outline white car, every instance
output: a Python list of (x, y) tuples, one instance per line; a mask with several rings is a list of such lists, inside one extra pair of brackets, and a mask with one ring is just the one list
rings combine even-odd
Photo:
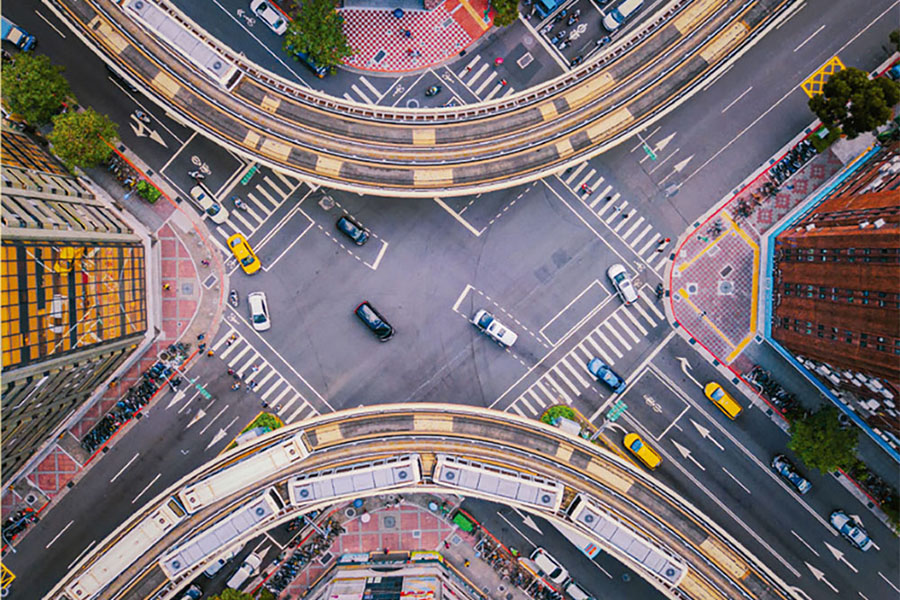
[(471, 321), (474, 325), (486, 335), (501, 345), (507, 347), (512, 346), (517, 339), (517, 334), (506, 327), (490, 313), (486, 310), (482, 309), (475, 313)]
[(287, 22), (282, 13), (276, 9), (266, 0), (252, 0), (250, 4), (251, 11), (275, 33), (282, 36), (287, 30)]
[(258, 331), (265, 331), (270, 329), (271, 325), (265, 292), (252, 292), (247, 296), (251, 321), (254, 329)]
[(627, 274), (626, 268), (620, 264), (614, 264), (607, 269), (607, 276), (613, 284), (622, 300), (627, 306), (638, 300), (637, 294)]
[(199, 185), (195, 185), (191, 190), (191, 196), (197, 201), (201, 208), (210, 218), (215, 224), (224, 224), (228, 218), (229, 214), (227, 209), (216, 201), (204, 188)]
[(860, 550), (865, 551), (869, 550), (874, 544), (864, 529), (846, 514), (842, 511), (834, 511), (830, 516), (829, 521), (832, 526), (846, 539)]
[(568, 579), (568, 573), (566, 569), (561, 566), (559, 562), (543, 549), (539, 547), (532, 554), (530, 558), (547, 578), (554, 583), (561, 584)]

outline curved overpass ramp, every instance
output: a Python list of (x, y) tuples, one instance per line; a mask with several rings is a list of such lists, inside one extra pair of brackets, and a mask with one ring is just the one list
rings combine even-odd
[[(656, 548), (686, 567), (674, 587), (582, 526), (579, 531), (634, 568), (669, 597), (708, 600), (739, 598), (770, 600), (795, 598), (793, 591), (753, 555), (693, 506), (650, 476), (602, 448), (536, 421), (480, 408), (417, 403), (415, 410), (399, 404), (334, 413), (278, 430), (223, 455), (190, 474), (148, 504), (80, 561), (46, 598), (76, 600), (76, 596), (63, 592), (90, 574), (94, 564), (122, 551), (122, 545), (176, 497), (196, 496), (195, 491), (216, 477), (219, 482), (230, 480), (228, 492), (212, 497), (144, 547), (129, 546), (135, 559), (109, 575), (100, 593), (77, 598), (168, 598), (197, 575), (216, 554), (236, 543), (234, 537), (215, 549), (205, 548), (206, 556), (170, 580), (160, 566), (160, 557), (179, 551), (232, 516), (264, 490), (277, 490), (283, 498), (295, 498), (284, 490), (295, 485), (297, 475), (309, 476), (325, 469), (345, 469), (377, 459), (416, 453), (422, 462), (417, 480), (390, 489), (391, 493), (437, 492), (473, 495), (520, 508), (570, 527), (580, 528), (566, 513), (577, 498), (587, 498), (645, 545)], [(542, 509), (510, 499), (508, 495), (482, 491), (470, 494), (443, 485), (434, 475), (438, 455), (450, 455), (491, 465), (557, 486), (559, 502), (551, 508)], [(262, 515), (263, 521), (240, 534), (241, 542), (318, 505), (292, 506), (293, 499), (281, 510)], [(261, 462), (250, 464), (274, 448), (302, 443), (305, 449), (287, 463), (266, 471)], [(340, 500), (386, 492), (375, 489)]]
[[(449, 109), (415, 110), (366, 106), (328, 96), (271, 74), (229, 49), (164, 0), (43, 0), (96, 53), (125, 72), (159, 104), (179, 120), (236, 153), (321, 185), (380, 195), (429, 197), (470, 194), (528, 182), (600, 153), (658, 119), (696, 92), (702, 83), (771, 30), (796, 0), (672, 0), (633, 32), (578, 69), (510, 98)], [(216, 57), (203, 64), (196, 59), (197, 52)]]

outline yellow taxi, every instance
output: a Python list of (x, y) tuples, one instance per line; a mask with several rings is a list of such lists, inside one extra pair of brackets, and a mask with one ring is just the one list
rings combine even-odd
[(644, 464), (651, 470), (655, 469), (661, 462), (661, 458), (659, 454), (644, 442), (638, 434), (634, 433), (629, 433), (624, 438), (623, 445), (630, 451)]
[(227, 239), (227, 244), (234, 256), (239, 262), (245, 273), (249, 275), (258, 271), (261, 267), (260, 262), (247, 241), (242, 234), (236, 233)]
[(733, 420), (742, 412), (742, 408), (718, 383), (710, 382), (705, 385), (704, 392), (706, 397), (710, 400), (729, 418)]

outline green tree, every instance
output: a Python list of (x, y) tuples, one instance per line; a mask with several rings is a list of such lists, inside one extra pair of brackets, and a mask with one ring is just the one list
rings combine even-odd
[(72, 94), (68, 82), (62, 75), (63, 67), (52, 64), (47, 56), (30, 53), (18, 53), (13, 64), (4, 65), (0, 78), (4, 97), (12, 111), (19, 114), (32, 125), (42, 125), (50, 122), (54, 114), (60, 110), (62, 102)]
[(900, 29), (897, 29), (890, 32), (889, 36), (889, 40), (892, 46), (894, 51), (900, 52)]
[(823, 87), (823, 93), (812, 97), (808, 103), (809, 107), (829, 130), (837, 130), (846, 135), (849, 140), (864, 132), (873, 131), (892, 117), (891, 107), (900, 102), (900, 85), (886, 77), (869, 79), (867, 73), (855, 68), (847, 68), (831, 76)]
[(297, 60), (296, 52), (306, 52), (314, 63), (333, 70), (345, 58), (353, 55), (354, 51), (348, 44), (343, 29), (343, 18), (336, 10), (337, 0), (307, 0), (293, 16), (284, 38), (283, 48)]
[(493, 24), (498, 27), (505, 27), (517, 22), (519, 13), (518, 8), (518, 0), (494, 0), (491, 4), (494, 11), (494, 15)]
[(225, 588), (219, 595), (211, 597), (211, 600), (253, 600), (253, 596), (251, 594), (242, 592), (231, 588)]
[(577, 421), (576, 415), (573, 409), (565, 405), (551, 406), (544, 414), (541, 419), (544, 423), (552, 425), (557, 417), (562, 417)]
[(830, 404), (803, 418), (795, 421), (790, 426), (791, 439), (788, 445), (800, 458), (805, 464), (824, 473), (840, 468), (848, 469), (855, 461), (855, 452), (858, 440), (858, 432), (854, 427), (842, 428), (838, 419), (838, 409)]
[(89, 108), (82, 111), (71, 111), (53, 117), (53, 129), (48, 138), (56, 155), (70, 168), (76, 167), (89, 168), (108, 160), (112, 150), (104, 141), (112, 142), (118, 137), (117, 126), (105, 115), (101, 115)]

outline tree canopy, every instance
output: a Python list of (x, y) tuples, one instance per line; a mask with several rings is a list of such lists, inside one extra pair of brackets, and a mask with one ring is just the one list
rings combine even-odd
[(840, 468), (847, 468), (854, 463), (856, 446), (858, 442), (858, 433), (855, 427), (842, 428), (838, 419), (838, 409), (830, 404), (803, 418), (793, 422), (790, 429), (791, 437), (788, 445), (800, 458), (805, 464), (824, 473)]
[(847, 68), (831, 76), (823, 87), (823, 92), (811, 98), (807, 104), (827, 128), (839, 130), (851, 140), (863, 132), (873, 131), (892, 117), (892, 107), (900, 101), (900, 85), (885, 76), (869, 80), (867, 73), (855, 68)]
[(494, 15), (493, 24), (498, 27), (505, 27), (515, 23), (518, 19), (519, 14), (518, 5), (518, 0), (495, 0), (490, 4), (494, 11)]
[(211, 600), (253, 600), (253, 596), (251, 594), (242, 592), (231, 588), (225, 588), (219, 595), (211, 597)]
[(71, 91), (68, 83), (62, 75), (63, 67), (51, 64), (50, 59), (44, 55), (23, 52), (16, 55), (14, 63), (5, 65), (0, 73), (3, 93), (10, 109), (21, 116), (31, 125), (42, 125), (50, 122), (53, 115), (59, 111), (64, 100), (70, 95)]
[(313, 62), (320, 66), (333, 69), (345, 58), (353, 55), (354, 51), (348, 44), (343, 29), (343, 17), (336, 11), (336, 0), (306, 0), (294, 15), (284, 36), (283, 49), (299, 61), (296, 52), (305, 52)]
[(100, 114), (89, 108), (82, 111), (71, 111), (53, 117), (53, 129), (48, 138), (53, 147), (54, 153), (70, 168), (76, 167), (87, 168), (100, 164), (108, 159), (113, 150), (103, 140), (111, 142), (118, 138), (118, 127), (105, 115)]

